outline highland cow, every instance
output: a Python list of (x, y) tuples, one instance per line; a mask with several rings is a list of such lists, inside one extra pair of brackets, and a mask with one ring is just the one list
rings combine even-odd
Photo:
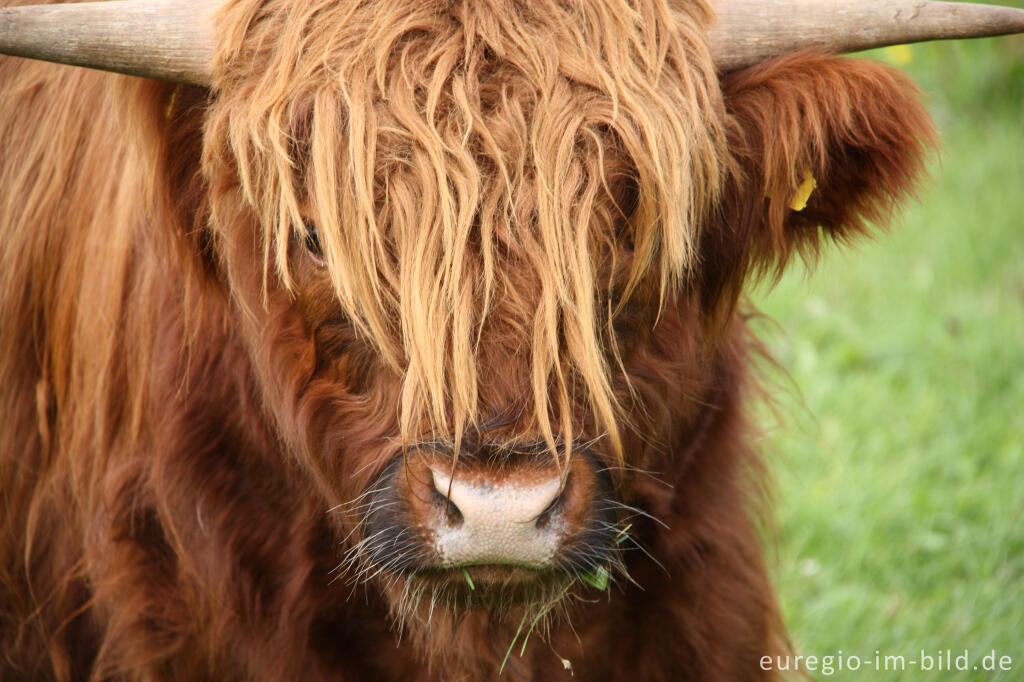
[[(882, 221), (912, 189), (935, 135), (908, 79), (879, 64), (796, 50), (805, 45), (834, 51), (952, 34), (919, 18), (896, 32), (848, 31), (849, 43), (824, 42), (832, 17), (790, 27), (791, 37), (753, 33), (780, 25), (760, 14), (795, 4), (690, 0), (420, 1), (230, 0), (200, 29), (198, 2), (165, 2), (171, 21), (128, 2), (0, 15), (3, 52), (147, 76), (139, 78), (16, 58), (0, 59), (0, 664), (4, 680), (478, 680), (505, 674), (532, 680), (743, 680), (768, 677), (757, 661), (788, 648), (759, 547), (761, 477), (743, 405), (755, 388), (748, 368), (759, 351), (745, 321), (745, 284)], [(1018, 17), (1015, 25), (957, 19), (956, 34), (1024, 30)], [(150, 20), (124, 39), (112, 26)], [(106, 5), (114, 19), (92, 25)]]

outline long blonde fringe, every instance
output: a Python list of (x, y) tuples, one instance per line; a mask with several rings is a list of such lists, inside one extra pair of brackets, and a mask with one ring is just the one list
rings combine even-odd
[[(614, 292), (618, 304), (643, 283), (652, 282), (663, 298), (679, 290), (695, 257), (696, 230), (718, 194), (723, 144), (718, 90), (703, 30), (711, 15), (707, 3), (658, 0), (506, 0), (337, 2), (322, 0), (245, 0), (231, 4), (222, 16), (215, 89), (220, 91), (207, 133), (207, 167), (237, 173), (245, 200), (262, 226), (268, 266), (290, 287), (289, 238), (315, 222), (335, 292), (346, 314), (404, 381), (400, 411), (403, 438), (413, 439), (426, 427), (457, 437), (479, 419), (480, 342), (491, 314), (514, 315), (528, 332), (535, 423), (550, 443), (572, 441), (572, 401), (582, 397), (618, 449), (620, 408), (612, 387), (617, 358), (609, 310), (612, 282), (601, 276), (601, 255), (630, 240), (633, 252), (625, 283)], [(532, 287), (518, 311), (503, 302), (512, 274)], [(636, 191), (635, 207), (617, 207), (614, 190), (628, 180)]]

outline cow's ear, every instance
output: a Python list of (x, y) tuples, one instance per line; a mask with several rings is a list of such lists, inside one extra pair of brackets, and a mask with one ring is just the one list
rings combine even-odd
[(911, 193), (935, 139), (935, 131), (915, 86), (897, 70), (874, 62), (803, 52), (726, 76), (722, 82), (727, 111), (731, 155), (734, 162), (713, 241), (721, 252), (714, 256), (733, 261), (743, 279), (753, 270), (778, 275), (796, 252), (812, 258), (827, 240), (842, 242), (867, 231), (869, 225), (883, 225), (897, 204)]

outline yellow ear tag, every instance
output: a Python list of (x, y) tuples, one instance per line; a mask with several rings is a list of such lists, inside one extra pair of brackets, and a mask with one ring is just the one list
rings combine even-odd
[(791, 200), (789, 207), (794, 211), (799, 212), (805, 209), (812, 194), (817, 187), (817, 182), (810, 171), (806, 171), (802, 183)]

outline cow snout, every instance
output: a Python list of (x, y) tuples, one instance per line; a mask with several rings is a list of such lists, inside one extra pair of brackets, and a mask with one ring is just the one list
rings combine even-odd
[(442, 561), (450, 565), (508, 564), (544, 567), (551, 561), (567, 531), (563, 495), (569, 497), (569, 479), (564, 480), (555, 472), (541, 472), (539, 476), (481, 476), (457, 478), (436, 469), (431, 469), (435, 496), (443, 505), (443, 514), (436, 514), (432, 524), (434, 546)]
[(362, 521), (363, 540), (352, 551), (370, 562), (364, 575), (403, 575), (475, 590), (479, 597), (482, 585), (505, 586), (539, 581), (551, 584), (590, 573), (614, 564), (616, 557), (616, 501), (608, 475), (591, 452), (578, 451), (558, 463), (543, 445), (513, 454), (502, 448), (465, 448), (456, 456), (451, 450), (430, 448), (396, 457), (361, 502), (366, 511)]

